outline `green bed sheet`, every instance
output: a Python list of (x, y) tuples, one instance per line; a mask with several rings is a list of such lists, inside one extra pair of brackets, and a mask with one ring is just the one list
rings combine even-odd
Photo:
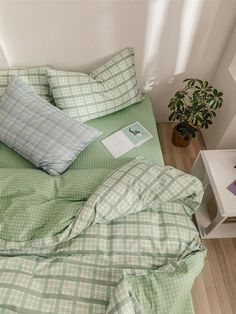
[[(115, 169), (123, 165), (127, 162), (139, 155), (143, 156), (146, 159), (158, 165), (164, 165), (154, 117), (153, 113), (152, 104), (150, 98), (146, 96), (143, 102), (131, 106), (125, 109), (107, 116), (89, 121), (87, 124), (100, 130), (104, 133), (84, 151), (81, 153), (69, 168), (70, 170), (79, 169), (91, 169), (106, 168)], [(114, 159), (101, 142), (101, 140), (118, 130), (136, 121), (138, 121), (154, 136), (151, 140), (127, 153), (118, 159)], [(0, 141), (0, 168), (35, 168), (35, 166), (2, 143)]]

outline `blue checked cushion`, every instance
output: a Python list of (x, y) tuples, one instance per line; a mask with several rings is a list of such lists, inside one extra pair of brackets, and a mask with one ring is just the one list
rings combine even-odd
[(43, 67), (21, 68), (17, 68), (13, 67), (15, 68), (0, 69), (0, 97), (2, 96), (6, 88), (11, 81), (14, 76), (18, 76), (19, 77), (27, 84), (39, 95), (45, 99), (49, 101), (51, 98), (49, 86), (46, 74), (47, 74), (46, 71), (47, 67)]
[(27, 85), (16, 76), (6, 89), (0, 100), (0, 140), (25, 158), (52, 175), (58, 175), (64, 172), (77, 156), (82, 151), (97, 137), (102, 133), (98, 130), (83, 124), (70, 117), (63, 112), (40, 97)]
[(104, 64), (91, 72), (89, 75), (83, 73), (62, 71), (51, 69), (47, 70), (49, 83), (51, 91), (55, 104), (71, 116), (83, 122), (89, 120), (109, 114), (125, 108), (135, 103), (142, 101), (143, 97), (138, 87), (136, 78), (134, 48), (125, 48)]

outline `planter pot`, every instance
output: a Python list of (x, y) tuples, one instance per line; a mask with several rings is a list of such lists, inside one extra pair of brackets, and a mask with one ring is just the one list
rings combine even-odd
[(184, 147), (188, 146), (191, 140), (191, 136), (190, 135), (188, 139), (185, 139), (183, 135), (178, 131), (178, 126), (179, 128), (180, 124), (178, 124), (174, 127), (172, 135), (172, 143), (176, 146), (180, 147)]

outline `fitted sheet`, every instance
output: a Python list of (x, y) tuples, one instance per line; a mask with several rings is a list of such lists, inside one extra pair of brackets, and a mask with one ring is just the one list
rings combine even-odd
[[(91, 169), (106, 168), (115, 169), (123, 165), (132, 159), (140, 155), (154, 163), (158, 165), (164, 165), (162, 155), (160, 144), (157, 132), (155, 119), (153, 113), (151, 100), (147, 95), (141, 103), (138, 103), (118, 112), (103, 117), (86, 122), (87, 124), (100, 130), (104, 133), (94, 142), (81, 153), (69, 168), (70, 170), (79, 169)], [(144, 144), (136, 148), (117, 159), (114, 159), (101, 142), (101, 140), (118, 130), (136, 121), (139, 121), (153, 136), (153, 138)], [(0, 141), (0, 168), (36, 168), (33, 164), (28, 161), (2, 143)]]

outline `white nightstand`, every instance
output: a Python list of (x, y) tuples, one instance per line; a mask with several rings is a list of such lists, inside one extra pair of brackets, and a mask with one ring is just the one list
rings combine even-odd
[[(236, 168), (233, 167), (236, 165), (236, 150), (204, 150), (199, 152), (198, 156), (193, 166), (191, 173), (199, 178), (203, 182), (204, 190), (204, 194), (203, 201), (199, 209), (196, 213), (196, 219), (200, 234), (204, 238), (217, 238), (236, 237), (236, 196), (226, 188), (236, 179)], [(216, 216), (212, 213), (215, 209)]]

